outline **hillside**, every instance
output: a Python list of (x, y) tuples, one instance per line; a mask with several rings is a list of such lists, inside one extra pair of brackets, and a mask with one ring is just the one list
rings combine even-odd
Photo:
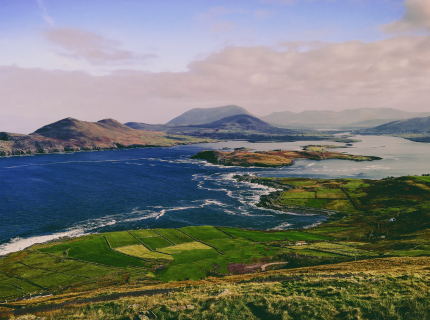
[(206, 138), (221, 140), (246, 140), (252, 142), (279, 142), (302, 141), (315, 141), (328, 140), (348, 143), (354, 141), (350, 139), (340, 138), (327, 133), (316, 132), (307, 130), (294, 130), (272, 126), (264, 121), (253, 116), (244, 114), (230, 116), (208, 123), (196, 125), (176, 125), (172, 124), (160, 125), (156, 125), (134, 122), (127, 122), (125, 125), (138, 130), (152, 130), (161, 131), (170, 134), (175, 134), (186, 135), (208, 139)]
[(126, 147), (161, 146), (169, 146), (180, 144), (196, 142), (200, 142), (202, 140), (181, 136), (170, 136), (161, 132), (142, 131), (133, 129), (124, 125), (113, 119), (105, 119), (95, 123), (82, 121), (72, 118), (66, 118), (43, 127), (28, 135), (0, 132), (0, 156), (5, 156), (29, 154), (39, 154), (69, 151), (110, 149)]
[(275, 127), (255, 117), (249, 115), (243, 114), (238, 115), (230, 116), (213, 122), (201, 125), (198, 127), (207, 128), (211, 128), (220, 130), (241, 131), (254, 131), (262, 133), (277, 134), (282, 134), (291, 133), (293, 130), (284, 129)]
[[(387, 123), (396, 120), (411, 119), (409, 118), (430, 116), (430, 112), (424, 113), (408, 112), (390, 108), (360, 108), (358, 109), (353, 109), (336, 112), (337, 111), (320, 111), (312, 110), (296, 113), (288, 111), (282, 112), (276, 112), (264, 117), (261, 117), (262, 120), (271, 123), (283, 125), (290, 125), (294, 127), (300, 127), (315, 128), (319, 127), (324, 128), (338, 128), (348, 126), (357, 126), (368, 127), (376, 124), (373, 121), (377, 120), (377, 124)], [(370, 121), (369, 124), (365, 122)]]
[(171, 120), (166, 124), (185, 125), (196, 125), (208, 123), (219, 120), (223, 118), (231, 116), (240, 114), (244, 114), (251, 115), (247, 110), (238, 106), (234, 105), (230, 105), (226, 106), (211, 108), (194, 108)]
[(368, 130), (377, 133), (430, 133), (430, 117), (421, 117), (417, 118), (412, 119), (395, 121), (385, 124), (370, 129)]

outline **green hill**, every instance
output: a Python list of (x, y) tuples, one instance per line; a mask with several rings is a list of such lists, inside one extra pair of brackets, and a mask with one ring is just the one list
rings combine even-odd
[(411, 119), (395, 121), (375, 127), (367, 130), (367, 131), (378, 133), (384, 133), (397, 134), (410, 133), (415, 134), (426, 133), (430, 133), (430, 117), (419, 117)]

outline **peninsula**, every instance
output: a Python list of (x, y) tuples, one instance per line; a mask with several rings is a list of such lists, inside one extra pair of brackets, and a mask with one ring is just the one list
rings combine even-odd
[(202, 139), (181, 135), (171, 135), (161, 132), (136, 130), (124, 125), (113, 119), (106, 119), (95, 122), (88, 122), (82, 121), (69, 117), (43, 127), (28, 135), (4, 132), (0, 132), (0, 156), (28, 155), (35, 154), (44, 154), (71, 151), (92, 150), (104, 150), (122, 148), (144, 147), (157, 146), (164, 147), (185, 144), (197, 143), (210, 141), (210, 139)]

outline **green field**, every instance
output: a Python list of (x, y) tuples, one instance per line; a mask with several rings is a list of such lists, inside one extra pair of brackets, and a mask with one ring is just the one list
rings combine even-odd
[(189, 242), (193, 242), (194, 240), (190, 238), (190, 237), (179, 231), (175, 229), (156, 229), (157, 232), (176, 244), (186, 243)]
[(311, 199), (306, 202), (306, 206), (314, 207), (316, 208), (320, 208), (329, 200), (325, 199)]
[(236, 237), (246, 238), (255, 241), (278, 241), (287, 239), (291, 241), (306, 240), (325, 240), (330, 239), (330, 237), (317, 235), (309, 233), (294, 231), (265, 232), (248, 230), (235, 228), (226, 228), (224, 227), (220, 229), (233, 236)]
[(165, 248), (159, 250), (159, 251), (171, 254), (182, 253), (183, 251), (198, 250), (213, 250), (212, 248), (199, 242), (188, 242), (186, 243), (180, 244)]
[(315, 198), (315, 192), (295, 192), (295, 190), (289, 192), (285, 192), (282, 196), (282, 199), (311, 199)]
[(145, 266), (145, 262), (139, 259), (123, 255), (110, 249), (105, 239), (101, 236), (96, 236), (83, 238), (79, 241), (71, 241), (41, 249), (39, 251), (53, 254), (62, 255), (66, 252), (68, 257), (115, 267), (123, 267), (132, 266), (143, 267)]
[(173, 244), (164, 238), (160, 236), (156, 236), (158, 237), (151, 237), (141, 238), (140, 240), (147, 246), (151, 249), (153, 250), (157, 250), (157, 249), (166, 247), (174, 245), (175, 244)]
[(428, 182), (430, 182), (430, 176), (418, 176), (414, 177), (416, 178), (423, 181)]
[(158, 236), (158, 234), (151, 230), (143, 229), (139, 230), (134, 230), (130, 232), (136, 237), (139, 238), (149, 237)]
[(38, 252), (23, 252), (18, 255), (10, 255), (1, 260), (0, 267), (0, 300), (17, 298), (29, 294), (36, 294), (48, 291), (52, 292), (56, 292), (67, 289), (70, 286), (75, 286), (92, 280), (110, 276), (119, 272), (118, 268), (106, 267), (64, 258), (52, 256)]
[(336, 189), (330, 189), (320, 188), (316, 193), (316, 197), (319, 199), (346, 199), (347, 197), (343, 192), (342, 190)]
[(145, 247), (143, 245), (139, 244), (140, 245), (134, 245), (117, 248), (116, 250), (122, 253), (126, 254), (140, 258), (147, 259), (166, 259), (170, 260), (173, 259), (170, 255), (166, 255), (158, 252), (154, 252), (149, 250)]
[(243, 247), (252, 245), (253, 242), (243, 239), (219, 239), (217, 240), (206, 240), (205, 242), (208, 244), (213, 246), (222, 252), (237, 250)]
[(126, 246), (139, 244), (139, 241), (127, 232), (123, 231), (124, 232), (115, 232), (104, 234), (104, 236), (108, 239), (109, 243), (112, 248), (116, 248)]
[(211, 226), (201, 226), (197, 227), (189, 227), (181, 228), (181, 230), (198, 240), (202, 240), (219, 239), (230, 238), (228, 235)]

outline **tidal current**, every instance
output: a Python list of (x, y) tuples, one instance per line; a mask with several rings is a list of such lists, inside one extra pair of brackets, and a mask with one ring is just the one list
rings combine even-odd
[(345, 145), (341, 143), (315, 141), (284, 143), (250, 143), (243, 141), (235, 141), (164, 148), (126, 149), (117, 150), (0, 158), (0, 255), (20, 250), (33, 244), (65, 236), (77, 236), (91, 233), (146, 228), (178, 228), (191, 225), (209, 225), (264, 229), (304, 228), (320, 223), (326, 219), (322, 216), (280, 212), (257, 207), (260, 196), (275, 190), (262, 186), (234, 181), (235, 174), (252, 174), (271, 177), (356, 178), (380, 179), (388, 176), (419, 175), (430, 172), (430, 144), (418, 143), (399, 138), (376, 136), (360, 136), (361, 142), (354, 143), (351, 148), (335, 151), (382, 157), (383, 161), (357, 162), (341, 160), (298, 160), (293, 166), (280, 168), (247, 168), (214, 166), (203, 161), (189, 160), (190, 156), (202, 150), (245, 147), (257, 150), (299, 150), (300, 146), (312, 144), (328, 144)]

